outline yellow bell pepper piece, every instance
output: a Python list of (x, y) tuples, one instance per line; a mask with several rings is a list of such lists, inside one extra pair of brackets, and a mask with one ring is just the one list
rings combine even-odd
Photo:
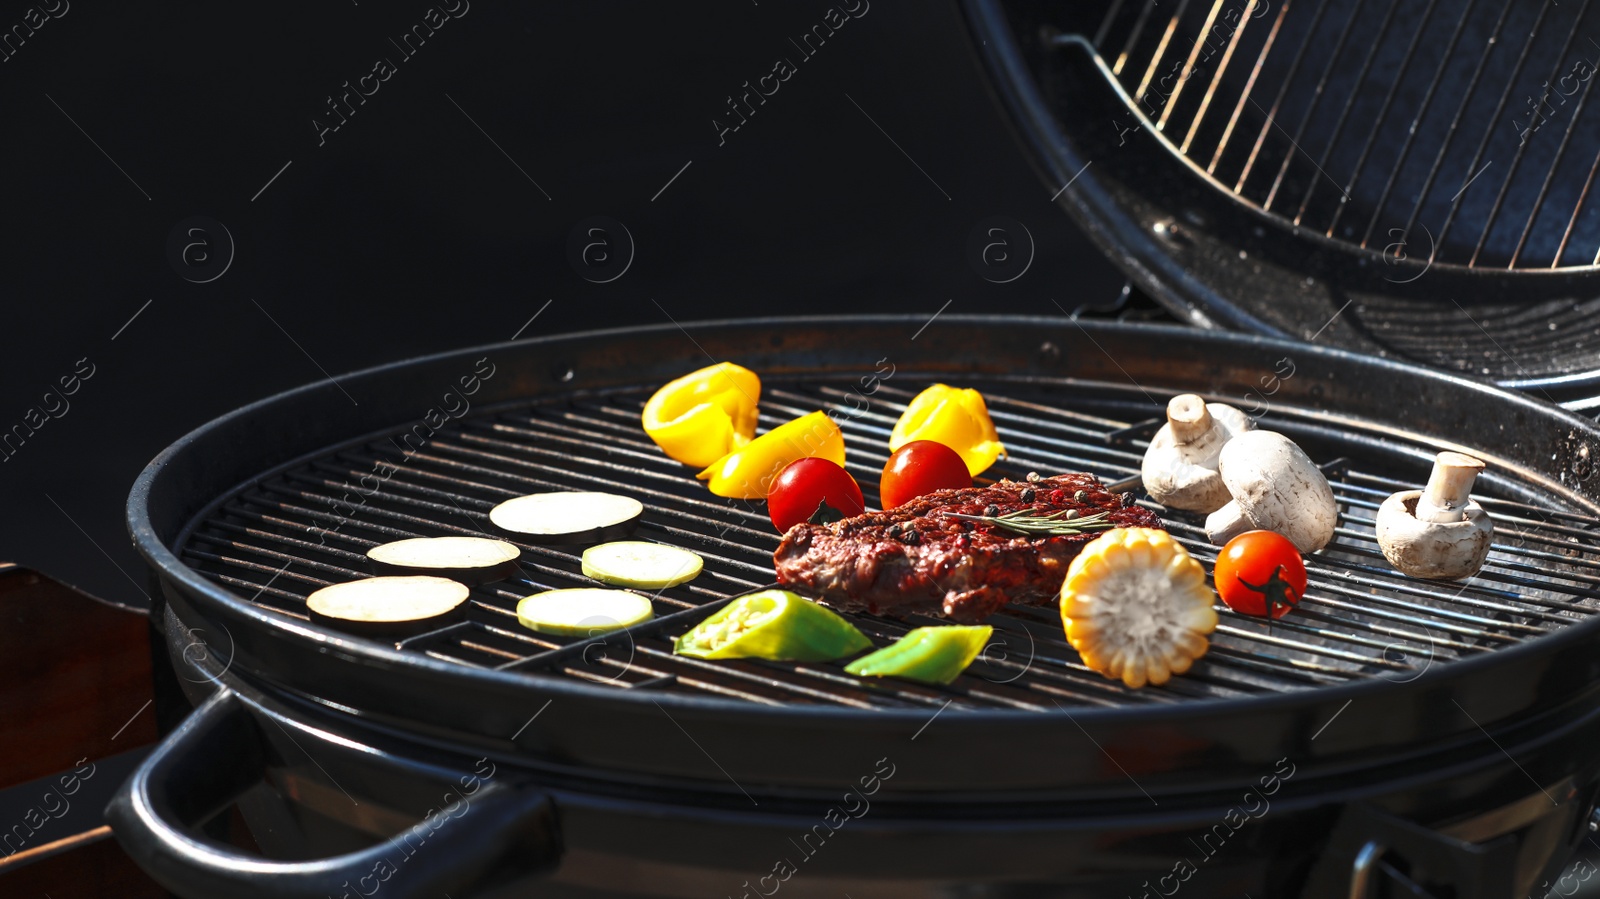
[(944, 444), (957, 452), (966, 464), (970, 475), (976, 476), (988, 468), (1005, 453), (982, 396), (977, 390), (955, 388), (942, 384), (936, 384), (923, 391), (910, 402), (893, 429), (889, 444), (890, 452), (898, 451), (905, 444), (919, 440), (928, 440)]
[(698, 467), (706, 466), (750, 442), (756, 430), (760, 389), (760, 378), (753, 372), (735, 364), (724, 362), (704, 368), (679, 378), (662, 387), (648, 400), (643, 410), (642, 423), (647, 434), (674, 460)]
[(742, 499), (764, 499), (774, 481), (784, 468), (798, 459), (815, 456), (843, 466), (845, 461), (844, 439), (838, 425), (821, 410), (788, 422), (756, 438), (743, 448), (734, 450), (713, 463), (696, 477), (708, 481), (711, 492), (719, 496)]
[(1172, 674), (1185, 673), (1209, 648), (1208, 636), (1218, 626), (1214, 592), (1206, 585), (1204, 568), (1163, 530), (1148, 528), (1116, 528), (1090, 541), (1072, 561), (1061, 590), (1060, 607), (1068, 642), (1077, 650), (1086, 666), (1111, 679), (1119, 679), (1129, 688), (1164, 684)]

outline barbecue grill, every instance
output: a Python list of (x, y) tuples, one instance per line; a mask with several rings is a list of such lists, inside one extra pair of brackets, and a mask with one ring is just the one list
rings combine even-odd
[[(149, 465), (130, 498), (130, 529), (160, 584), (162, 628), (181, 686), (199, 709), (141, 769), (109, 812), (119, 840), (147, 870), (181, 895), (337, 896), (386, 861), (385, 895), (432, 895), (488, 881), (555, 895), (761, 893), (892, 895), (981, 888), (999, 895), (1140, 895), (1189, 862), (1189, 895), (1378, 896), (1410, 884), (1452, 897), (1521, 895), (1552, 875), (1584, 836), (1600, 783), (1600, 639), (1594, 422), (1494, 387), (1344, 351), (1176, 328), (1040, 319), (938, 317), (709, 323), (531, 340), (391, 365), (293, 391), (235, 412), (189, 435)], [(670, 641), (733, 596), (770, 583), (774, 534), (760, 505), (714, 498), (643, 436), (637, 415), (651, 389), (709, 359), (737, 361), (763, 374), (762, 427), (823, 407), (834, 414), (871, 505), (890, 427), (908, 399), (934, 379), (982, 388), (1010, 454), (986, 478), (1073, 469), (1128, 480), (1170, 394), (1188, 391), (1235, 403), (1299, 442), (1326, 470), (1341, 503), (1335, 545), (1307, 560), (1312, 584), (1297, 613), (1270, 625), (1225, 611), (1211, 651), (1188, 675), (1136, 692), (1087, 670), (1067, 645), (1053, 609), (1008, 608), (983, 656), (949, 688), (853, 679), (839, 665), (701, 661), (671, 655)], [(494, 503), (522, 493), (567, 489), (625, 492), (646, 503), (642, 537), (694, 549), (707, 559), (700, 579), (653, 595), (657, 619), (601, 638), (550, 638), (518, 627), (514, 602), (531, 591), (588, 584), (569, 549), (525, 545), (521, 578), (474, 589), (467, 620), (389, 645), (312, 625), (303, 600), (316, 587), (364, 576), (364, 549), (399, 537), (479, 534)], [(1496, 543), (1484, 572), (1462, 584), (1411, 580), (1388, 570), (1373, 540), (1373, 513), (1388, 492), (1419, 484), (1441, 448), (1466, 450), (1489, 462), (1476, 496), (1497, 520)], [(271, 862), (206, 841), (203, 820), (235, 798)], [(1211, 562), (1198, 518), (1163, 512), (1175, 537)], [(879, 646), (922, 623), (850, 616)], [(467, 811), (440, 817), (446, 791), (481, 783)], [(470, 411), (443, 395), (471, 384)]]
[(1401, 3), (1287, 0), (1135, 0), (1063, 5), (1024, 0), (966, 0), (991, 77), (1051, 191), (1142, 287), (1185, 320), (1330, 343), (1481, 376), (1564, 400), (1586, 399), (1600, 380), (1600, 347), (1596, 343), (1600, 216), (1593, 188), (1600, 165), (1600, 104), (1588, 104), (1600, 51), (1600, 20), (1589, 2), (1546, 4), (1460, 0)]

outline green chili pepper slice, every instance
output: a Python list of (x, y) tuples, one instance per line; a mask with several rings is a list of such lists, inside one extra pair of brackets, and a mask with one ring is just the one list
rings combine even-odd
[(871, 641), (848, 621), (824, 607), (789, 591), (772, 589), (739, 597), (676, 640), (674, 652), (679, 655), (707, 659), (754, 657), (772, 660), (813, 662), (832, 661), (871, 648)]
[(895, 643), (854, 661), (844, 668), (847, 673), (864, 677), (893, 676), (924, 683), (943, 685), (948, 684), (964, 671), (986, 646), (993, 631), (992, 625), (974, 626), (938, 626), (913, 629)]

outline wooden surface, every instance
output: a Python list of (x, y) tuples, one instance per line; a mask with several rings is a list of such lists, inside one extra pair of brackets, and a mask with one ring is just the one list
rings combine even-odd
[[(147, 616), (89, 598), (34, 572), (9, 565), (0, 565), (0, 723), (0, 789), (59, 773), (156, 742), (157, 730), (153, 706), (150, 633)], [(98, 899), (104, 897), (151, 899), (170, 895), (133, 865), (95, 814), (68, 833), (0, 860), (0, 895), (9, 899)], [(78, 820), (74, 816), (55, 823), (60, 826)]]
[(87, 597), (25, 568), (0, 567), (0, 717), (4, 732), (16, 737), (0, 740), (0, 789), (75, 767), (80, 760), (100, 758), (156, 741), (157, 729), (152, 707), (151, 652), (147, 617)]

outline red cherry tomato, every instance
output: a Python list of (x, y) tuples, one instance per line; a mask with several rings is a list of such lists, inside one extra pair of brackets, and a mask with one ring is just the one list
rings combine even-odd
[(1214, 580), (1219, 597), (1233, 610), (1247, 615), (1266, 617), (1270, 608), (1272, 618), (1280, 618), (1298, 604), (1307, 587), (1307, 575), (1302, 556), (1290, 540), (1273, 531), (1253, 530), (1235, 537), (1225, 545), (1215, 565)]
[(861, 515), (865, 510), (863, 495), (857, 482), (845, 469), (829, 460), (815, 457), (801, 458), (786, 466), (775, 481), (768, 495), (769, 514), (779, 532), (785, 532), (795, 524), (809, 520), (823, 502), (846, 517)]
[(891, 455), (883, 471), (880, 486), (880, 499), (885, 510), (892, 509), (910, 500), (939, 489), (972, 487), (972, 477), (960, 455), (954, 450), (938, 442), (926, 440), (918, 440), (906, 444)]

